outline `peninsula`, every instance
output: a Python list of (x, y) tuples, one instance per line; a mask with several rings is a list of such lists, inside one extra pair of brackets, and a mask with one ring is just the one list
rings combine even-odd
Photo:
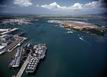
[(78, 31), (80, 31), (93, 34), (100, 35), (104, 35), (105, 33), (106, 31), (107, 33), (107, 28), (103, 26), (98, 26), (94, 24), (84, 22), (78, 21), (69, 21), (65, 20), (67, 21), (61, 20), (50, 20), (47, 22), (52, 23), (56, 23), (61, 24), (61, 26), (68, 29), (72, 29)]

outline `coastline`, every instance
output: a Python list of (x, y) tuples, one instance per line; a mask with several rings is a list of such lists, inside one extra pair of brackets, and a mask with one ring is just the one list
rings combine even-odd
[(66, 21), (62, 20), (50, 20), (47, 22), (52, 23), (57, 23), (63, 25), (61, 26), (67, 29), (72, 29), (78, 31), (82, 31), (86, 33), (90, 33), (103, 36), (105, 33), (106, 31), (107, 33), (107, 28), (103, 26), (101, 26), (101, 27), (93, 24), (79, 21), (75, 21), (69, 20), (71, 21), (64, 20)]

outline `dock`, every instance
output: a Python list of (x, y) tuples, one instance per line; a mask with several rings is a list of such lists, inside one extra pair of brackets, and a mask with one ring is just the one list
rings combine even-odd
[(6, 50), (9, 52), (13, 51), (16, 47), (21, 45), (27, 38), (23, 37), (17, 37), (15, 41), (6, 47)]
[[(36, 68), (40, 60), (43, 59), (45, 57), (45, 54), (47, 49), (46, 44), (38, 44), (33, 46), (33, 50), (31, 48), (29, 53), (25, 61), (24, 62), (23, 64), (19, 71), (14, 77), (22, 77), (23, 74), (24, 72), (25, 71), (28, 74), (28, 73), (33, 73), (36, 70)], [(28, 44), (29, 45), (29, 44)], [(33, 51), (34, 51), (34, 52)]]
[[(2, 34), (7, 34), (15, 31), (19, 29), (18, 28), (14, 28), (12, 29), (4, 29), (4, 32), (0, 34), (4, 35)], [(2, 30), (2, 29), (1, 28), (1, 30)]]
[(21, 68), (15, 77), (21, 77), (23, 74), (26, 67), (29, 62), (30, 56), (32, 55), (29, 54), (27, 58), (23, 64)]

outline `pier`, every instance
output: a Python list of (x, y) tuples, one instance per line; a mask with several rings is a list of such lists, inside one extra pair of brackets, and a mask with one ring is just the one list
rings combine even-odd
[[(4, 32), (0, 34), (4, 35), (2, 34), (7, 34), (15, 31), (19, 29), (18, 28), (14, 28), (12, 29), (4, 29)], [(2, 30), (3, 31), (1, 28), (0, 31)]]
[(30, 56), (32, 55), (29, 54), (27, 58), (23, 64), (21, 68), (15, 77), (21, 77), (23, 74), (26, 67), (29, 62)]
[(6, 47), (6, 50), (9, 52), (13, 51), (16, 47), (22, 44), (27, 38), (21, 37), (18, 36), (15, 41)]

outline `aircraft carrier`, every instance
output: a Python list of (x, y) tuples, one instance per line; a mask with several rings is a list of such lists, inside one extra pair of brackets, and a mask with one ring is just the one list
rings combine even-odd
[(26, 68), (26, 73), (34, 73), (34, 71), (35, 71), (37, 66), (41, 59), (42, 59), (46, 56), (45, 55), (47, 49), (46, 44), (37, 44), (39, 45), (34, 45), (33, 50), (34, 50), (31, 54), (31, 56), (29, 60), (29, 62)]
[(16, 77), (21, 77), (23, 75), (24, 71), (28, 74), (30, 73), (34, 73), (37, 68), (37, 66), (41, 59), (43, 59), (45, 56), (47, 48), (46, 44), (43, 43), (42, 45), (42, 43), (34, 45), (33, 45), (29, 43), (27, 43), (23, 48), (23, 50), (27, 53), (25, 53), (27, 57), (25, 61), (24, 61), (22, 66), (21, 67), (19, 71), (15, 76)]

